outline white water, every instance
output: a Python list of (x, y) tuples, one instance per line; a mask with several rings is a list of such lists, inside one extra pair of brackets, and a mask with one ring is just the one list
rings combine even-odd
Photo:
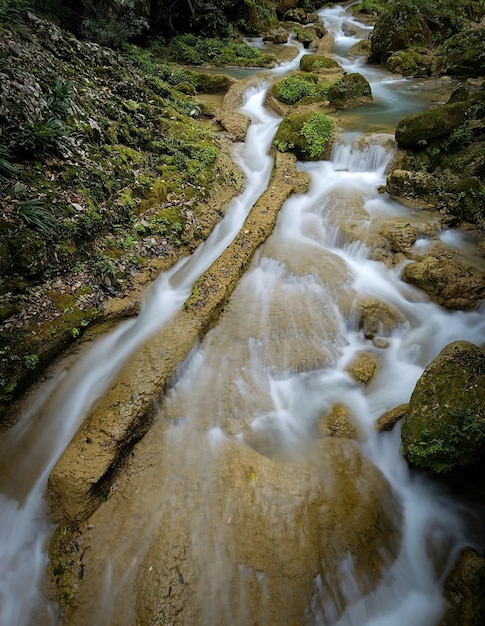
[[(272, 288), (284, 288), (313, 307), (320, 303), (322, 314), (334, 318), (336, 333), (322, 341), (321, 350), (330, 364), (305, 375), (261, 365), (257, 342), (250, 340), (252, 359), (259, 387), (267, 389), (271, 410), (254, 418), (253, 429), (270, 428), (284, 447), (291, 449), (311, 436), (311, 426), (320, 410), (344, 399), (368, 436), (363, 450), (386, 475), (403, 504), (405, 516), (404, 537), (400, 556), (380, 588), (370, 597), (359, 598), (355, 595), (351, 563), (342, 563), (349, 607), (339, 619), (331, 604), (329, 582), (315, 581), (317, 590), (307, 621), (328, 626), (428, 626), (437, 622), (443, 609), (442, 581), (460, 547), (469, 541), (466, 518), (459, 506), (430, 482), (409, 472), (399, 453), (399, 432), (376, 435), (371, 423), (385, 411), (407, 400), (424, 366), (450, 341), (463, 338), (478, 343), (485, 342), (485, 322), (483, 310), (471, 313), (449, 312), (427, 301), (422, 294), (399, 281), (400, 267), (390, 270), (380, 263), (370, 261), (365, 243), (345, 243), (345, 238), (327, 217), (329, 192), (357, 190), (364, 195), (370, 219), (402, 210), (377, 194), (376, 187), (384, 183), (385, 151), (377, 145), (363, 152), (351, 147), (352, 136), (343, 136), (349, 142), (336, 146), (332, 163), (305, 164), (314, 181), (308, 195), (295, 197), (286, 202), (271, 241), (329, 251), (344, 261), (349, 276), (344, 289), (354, 288), (358, 294), (373, 295), (395, 306), (407, 320), (388, 338), (389, 348), (376, 350), (380, 371), (365, 390), (349, 377), (344, 368), (357, 351), (370, 349), (352, 320), (327, 300), (331, 292), (314, 272), (298, 278), (285, 268), (285, 259), (265, 256), (266, 246), (239, 289), (251, 293), (252, 306), (267, 312)], [(266, 187), (273, 162), (266, 153), (279, 119), (263, 109), (264, 85), (249, 91), (244, 109), (253, 119), (245, 145), (238, 148), (236, 157), (247, 177), (246, 191), (231, 206), (225, 219), (206, 243), (192, 256), (161, 276), (150, 291), (140, 316), (97, 343), (75, 366), (51, 381), (34, 406), (1, 441), (2, 464), (7, 468), (2, 475), (0, 509), (0, 625), (22, 626), (43, 621), (56, 624), (58, 610), (42, 596), (42, 577), (47, 562), (46, 547), (52, 528), (46, 519), (43, 495), (49, 473), (95, 399), (101, 394), (127, 357), (150, 333), (170, 319), (190, 293), (194, 281), (226, 247), (241, 226), (252, 204)], [(373, 90), (388, 107), (395, 106), (399, 96), (385, 88), (390, 81), (384, 73), (365, 68), (357, 61), (345, 64), (347, 71), (363, 71), (372, 82)], [(325, 22), (339, 30), (339, 54), (354, 42), (341, 34), (342, 7), (320, 12)], [(205, 368), (203, 359), (196, 359), (179, 384), (193, 387)], [(436, 573), (430, 551), (441, 566)]]
[[(267, 152), (280, 119), (262, 106), (268, 83), (261, 82), (247, 90), (241, 112), (249, 116), (252, 122), (247, 133), (246, 143), (235, 146), (234, 159), (246, 176), (244, 192), (232, 202), (224, 218), (211, 235), (189, 259), (183, 259), (170, 270), (159, 277), (151, 287), (138, 317), (122, 325), (84, 352), (75, 366), (58, 374), (42, 388), (31, 407), (20, 420), (0, 441), (0, 563), (0, 626), (26, 626), (40, 619), (56, 624), (57, 608), (46, 600), (42, 591), (42, 581), (48, 560), (46, 550), (53, 526), (47, 522), (44, 494), (50, 472), (82, 422), (94, 401), (103, 393), (125, 360), (152, 333), (170, 320), (190, 294), (196, 280), (226, 248), (240, 229), (253, 204), (267, 186), (273, 163)], [(302, 50), (297, 57), (274, 71), (281, 74), (298, 66)]]

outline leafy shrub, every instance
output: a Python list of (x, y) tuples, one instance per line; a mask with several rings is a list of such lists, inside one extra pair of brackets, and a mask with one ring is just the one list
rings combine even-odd
[(322, 154), (333, 133), (334, 127), (334, 122), (330, 117), (320, 112), (314, 112), (303, 125), (300, 133), (306, 140), (308, 144), (308, 150), (311, 157), (316, 158)]

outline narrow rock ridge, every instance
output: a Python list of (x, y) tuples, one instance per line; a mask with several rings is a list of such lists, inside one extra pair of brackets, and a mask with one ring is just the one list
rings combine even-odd
[(302, 188), (306, 182), (305, 174), (296, 172), (294, 155), (277, 153), (269, 186), (253, 206), (240, 232), (223, 253), (196, 282), (192, 294), (183, 307), (169, 324), (149, 338), (129, 359), (104, 395), (91, 412), (55, 466), (49, 478), (49, 494), (52, 516), (55, 521), (82, 521), (91, 515), (106, 498), (111, 486), (133, 446), (149, 429), (153, 419), (156, 402), (165, 391), (178, 365), (186, 358), (197, 339), (201, 339), (217, 320), (241, 276), (248, 266), (256, 250), (273, 230), (279, 209), (290, 194)]

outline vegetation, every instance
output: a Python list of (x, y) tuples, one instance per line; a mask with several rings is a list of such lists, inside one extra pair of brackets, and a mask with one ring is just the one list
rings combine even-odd
[(195, 65), (207, 64), (218, 65), (256, 66), (260, 67), (274, 64), (275, 60), (273, 56), (262, 52), (258, 49), (250, 46), (241, 40), (217, 39), (201, 37), (189, 33), (174, 37), (170, 42), (167, 49), (167, 56), (168, 60)]

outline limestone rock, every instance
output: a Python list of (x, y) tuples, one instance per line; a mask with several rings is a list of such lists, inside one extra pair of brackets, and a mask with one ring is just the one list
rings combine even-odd
[(360, 352), (350, 364), (347, 369), (350, 375), (357, 381), (366, 384), (372, 379), (377, 369), (377, 363), (373, 355), (365, 352)]
[(398, 405), (398, 406), (388, 411), (378, 418), (375, 423), (375, 426), (378, 431), (386, 431), (391, 430), (398, 421), (403, 418), (406, 412), (408, 407), (408, 403)]
[(283, 28), (279, 27), (273, 29), (267, 33), (263, 36), (263, 40), (266, 42), (278, 44), (283, 44), (287, 43), (288, 39), (288, 31)]
[(449, 254), (437, 250), (420, 261), (412, 262), (403, 269), (402, 276), (404, 280), (418, 287), (427, 293), (431, 299), (441, 305), (451, 309), (466, 310), (474, 309), (485, 295), (485, 276), (474, 268), (466, 266)]
[(485, 558), (470, 548), (466, 548), (461, 554), (458, 561), (446, 579), (444, 587), (444, 594), (451, 606), (446, 612), (439, 626), (480, 626), (485, 623), (485, 598), (483, 591), (485, 584)]
[(414, 199), (424, 199), (431, 202), (436, 198), (436, 194), (438, 187), (438, 181), (431, 173), (420, 171), (412, 171), (396, 169), (388, 175), (386, 184), (387, 190), (392, 196), (405, 199), (407, 198)]
[(441, 352), (426, 368), (416, 385), (412, 395), (404, 418), (402, 432), (402, 449), (405, 457), (409, 463), (439, 472), (448, 470), (455, 466), (475, 464), (485, 451), (485, 352), (473, 344), (463, 341), (457, 341), (446, 346)]
[(461, 32), (448, 39), (444, 47), (443, 60), (443, 65), (448, 74), (457, 76), (466, 77), (483, 76), (485, 73), (485, 52), (483, 44), (485, 37), (485, 28), (482, 27), (465, 32)]
[(369, 296), (360, 299), (354, 304), (358, 317), (358, 327), (363, 332), (365, 337), (370, 339), (375, 337), (375, 335), (388, 335), (397, 327), (404, 322), (404, 319), (398, 310), (391, 305), (377, 298)]
[(414, 47), (404, 50), (399, 50), (395, 52), (387, 59), (386, 66), (389, 71), (407, 76), (425, 76), (433, 73), (436, 68), (436, 58), (432, 51), (426, 48), (420, 47)]
[(336, 132), (336, 128), (332, 118), (317, 110), (309, 110), (304, 112), (291, 113), (284, 118), (278, 128), (274, 141), (275, 146), (282, 152), (288, 151), (294, 153), (301, 160), (314, 160), (329, 159)]
[(337, 404), (332, 407), (331, 413), (324, 419), (322, 426), (322, 434), (330, 436), (351, 439), (361, 439), (363, 435), (358, 426), (349, 408), (341, 404)]

